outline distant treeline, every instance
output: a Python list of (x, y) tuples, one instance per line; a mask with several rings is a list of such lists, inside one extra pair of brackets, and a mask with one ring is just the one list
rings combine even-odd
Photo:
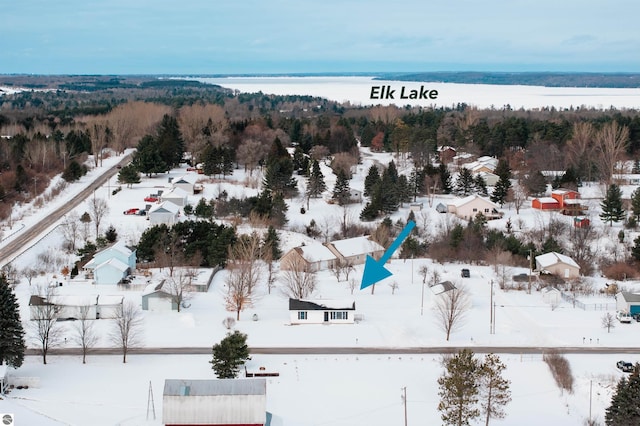
[(554, 87), (580, 87), (603, 88), (640, 88), (640, 74), (632, 73), (564, 73), (542, 72), (423, 72), (421, 73), (389, 73), (380, 75), (375, 79), (382, 80), (391, 80), (425, 82), (436, 82), (470, 84), (515, 85), (520, 85)]

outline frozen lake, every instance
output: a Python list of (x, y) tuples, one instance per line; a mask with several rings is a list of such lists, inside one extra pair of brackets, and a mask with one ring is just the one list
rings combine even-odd
[[(591, 107), (599, 109), (608, 109), (612, 107), (619, 109), (640, 108), (640, 89), (520, 86), (516, 85), (490, 85), (429, 82), (412, 82), (375, 80), (371, 77), (351, 77), (315, 76), (313, 77), (237, 77), (215, 78), (189, 78), (201, 82), (213, 84), (247, 93), (262, 92), (266, 94), (287, 95), (307, 95), (321, 97), (340, 102), (348, 102), (355, 105), (404, 105), (447, 107), (462, 103), (482, 108), (491, 108), (502, 109), (506, 104), (515, 109), (535, 109), (547, 107), (563, 108)], [(418, 99), (411, 99), (412, 95), (422, 97)]]

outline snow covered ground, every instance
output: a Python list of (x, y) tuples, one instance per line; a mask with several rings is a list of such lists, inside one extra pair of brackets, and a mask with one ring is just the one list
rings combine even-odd
[[(351, 325), (288, 326), (288, 300), (277, 287), (269, 295), (265, 286), (259, 287), (253, 306), (244, 311), (235, 328), (247, 334), (250, 347), (383, 347), (461, 346), (620, 347), (637, 346), (640, 323), (618, 324), (609, 334), (600, 323), (605, 312), (615, 312), (614, 299), (598, 295), (581, 299), (591, 309), (583, 310), (564, 302), (552, 307), (544, 302), (539, 291), (502, 291), (495, 284), (496, 319), (495, 334), (490, 333), (491, 280), (498, 282), (492, 267), (463, 264), (434, 264), (430, 259), (394, 260), (388, 266), (393, 276), (376, 285), (373, 296), (370, 289), (351, 291), (347, 282), (338, 282), (330, 272), (319, 272), (316, 298), (353, 299), (364, 321)], [(302, 355), (292, 356), (254, 355), (247, 368), (279, 372), (281, 376), (268, 379), (267, 409), (275, 415), (274, 425), (385, 425), (402, 423), (403, 411), (400, 389), (406, 386), (409, 424), (439, 424), (437, 381), (442, 372), (439, 355)], [(37, 387), (13, 390), (7, 399), (0, 401), (0, 412), (16, 413), (16, 424), (126, 425), (161, 424), (163, 379), (214, 378), (207, 356), (132, 355), (124, 366), (118, 356), (91, 355), (86, 366), (76, 357), (50, 357), (48, 366), (42, 365), (39, 356), (28, 357), (23, 367), (10, 373), (15, 377), (39, 378)], [(568, 355), (576, 383), (573, 394), (560, 392), (541, 356), (515, 353), (500, 355), (508, 367), (505, 374), (512, 380), (513, 401), (507, 408), (508, 418), (491, 424), (520, 425), (581, 425), (589, 415), (590, 399), (594, 417), (602, 419), (616, 381), (623, 375), (615, 367), (616, 360), (640, 361), (635, 355)], [(196, 293), (189, 301), (190, 307), (179, 313), (144, 312), (143, 345), (150, 347), (210, 347), (227, 333), (221, 322), (231, 314), (223, 308), (225, 270), (216, 275), (208, 293)], [(145, 217), (123, 215), (124, 209), (145, 207), (144, 196), (170, 186), (168, 178), (190, 173), (183, 169), (143, 181), (114, 195), (115, 177), (95, 194), (109, 201), (110, 211), (103, 223), (103, 230), (113, 223), (121, 239), (134, 244), (148, 224)], [(435, 297), (417, 272), (424, 266), (439, 271), (441, 279), (467, 285), (473, 305), (460, 329), (452, 334), (449, 343), (434, 318), (433, 303)], [(296, 232), (314, 220), (321, 226), (336, 229), (344, 213), (341, 207), (314, 199), (305, 215), (299, 211), (306, 201), (296, 198), (289, 200), (288, 231), (281, 234), (283, 252), (310, 239)], [(6, 240), (69, 198), (101, 170), (94, 170), (79, 183), (68, 187), (61, 198), (41, 210), (23, 206), (16, 208), (13, 228), (4, 232)], [(59, 259), (56, 271), (73, 260), (60, 250), (61, 235), (58, 227), (13, 262), (19, 270), (38, 261), (38, 254), (45, 252)], [(239, 170), (225, 180), (205, 181), (203, 196), (209, 199), (226, 190), (230, 197), (257, 193), (257, 189), (244, 186), (256, 181)], [(505, 209), (505, 217), (489, 224), (503, 229), (509, 217), (518, 233), (547, 222), (550, 214), (525, 207), (517, 215), (514, 209)], [(59, 289), (61, 294), (121, 294), (139, 304), (142, 288), (125, 292), (109, 286), (94, 286), (81, 279), (66, 283)], [(424, 208), (417, 216), (417, 225), (435, 231), (448, 216), (436, 212), (433, 206), (452, 197), (436, 198), (431, 208), (423, 198)], [(597, 216), (598, 200), (589, 200), (592, 224), (607, 232), (598, 244), (603, 251), (615, 247), (620, 226), (603, 227)], [(392, 155), (363, 152), (363, 163), (351, 185), (362, 189), (363, 177), (374, 160), (387, 165)], [(15, 289), (20, 301), (22, 318), (28, 329), (28, 299), (32, 291), (25, 280)], [(106, 319), (97, 322), (101, 346), (110, 346), (108, 335), (111, 325)], [(156, 420), (146, 420), (149, 382), (154, 393)], [(32, 287), (54, 280), (51, 273), (34, 278)], [(599, 186), (583, 188), (585, 197), (601, 196)], [(351, 206), (346, 215), (356, 222), (362, 206)], [(322, 170), (330, 189), (335, 178), (324, 164)], [(604, 278), (590, 278), (595, 290), (604, 287)], [(409, 212), (405, 205), (392, 219), (405, 219)], [(462, 280), (459, 269), (470, 268), (472, 277)], [(360, 265), (352, 275), (359, 282), (363, 272)], [(628, 281), (622, 284), (628, 289), (636, 289), (639, 283)], [(524, 268), (510, 268), (509, 275), (528, 271)], [(80, 204), (75, 213), (82, 214), (88, 207)], [(115, 162), (114, 158), (105, 161), (104, 168)], [(392, 294), (392, 282), (399, 284)], [(401, 173), (407, 166), (399, 163)], [(70, 337), (65, 346), (72, 346)]]

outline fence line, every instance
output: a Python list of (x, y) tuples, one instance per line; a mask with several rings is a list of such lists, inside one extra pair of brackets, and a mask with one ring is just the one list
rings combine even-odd
[(586, 311), (587, 310), (601, 311), (616, 310), (616, 303), (591, 303), (589, 304), (582, 302), (572, 295), (571, 293), (561, 292), (561, 296), (563, 300), (571, 304), (575, 307)]

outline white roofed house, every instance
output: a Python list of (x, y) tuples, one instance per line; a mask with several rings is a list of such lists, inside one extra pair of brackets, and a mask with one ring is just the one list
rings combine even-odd
[(283, 270), (290, 270), (312, 272), (316, 272), (321, 270), (325, 270), (333, 268), (337, 259), (337, 255), (323, 244), (314, 241), (313, 243), (293, 248), (283, 255), (280, 260), (280, 268)]
[(291, 324), (353, 324), (355, 321), (355, 301), (351, 300), (303, 300), (289, 298), (289, 306), (290, 320)]
[(499, 218), (503, 216), (502, 212), (498, 211), (499, 206), (491, 201), (477, 195), (472, 195), (459, 199), (453, 200), (447, 204), (447, 211), (454, 214), (458, 217), (464, 220), (473, 220), (480, 212), (489, 220)]
[(566, 279), (575, 278), (579, 276), (580, 272), (580, 266), (571, 258), (562, 254), (554, 252), (550, 252), (535, 257), (536, 268), (539, 272), (553, 274)]
[(334, 241), (326, 244), (326, 245), (336, 256), (339, 260), (346, 264), (353, 265), (357, 265), (364, 264), (367, 256), (369, 255), (377, 260), (381, 258), (385, 250), (381, 245), (373, 241), (367, 236), (363, 236)]
[(245, 379), (220, 379), (198, 380), (166, 379), (164, 384), (162, 416), (162, 423), (167, 426), (180, 425), (213, 425), (236, 426), (263, 426), (267, 425), (266, 396), (266, 378), (247, 378)]
[(95, 284), (117, 284), (133, 272), (136, 267), (136, 251), (126, 246), (121, 240), (114, 244), (95, 254), (91, 260), (85, 264), (83, 268), (89, 277), (93, 277)]
[(178, 221), (179, 213), (179, 206), (169, 201), (165, 201), (160, 204), (155, 206), (149, 210), (147, 217), (151, 225), (155, 225), (164, 224), (170, 226)]

